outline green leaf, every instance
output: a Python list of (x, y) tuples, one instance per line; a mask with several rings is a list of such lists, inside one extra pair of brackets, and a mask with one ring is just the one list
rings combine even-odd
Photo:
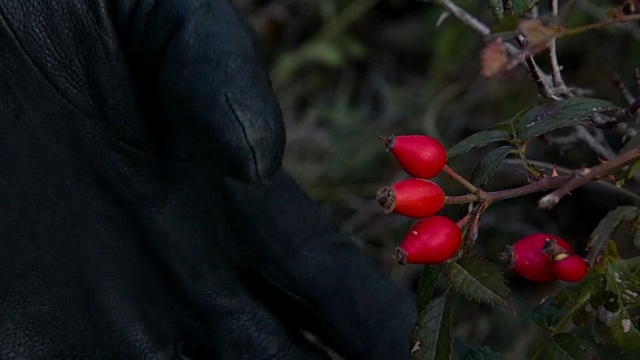
[(522, 16), (528, 12), (537, 4), (538, 4), (538, 0), (511, 0), (512, 6), (512, 11), (516, 14), (520, 16)]
[(637, 134), (629, 140), (619, 152), (620, 154), (628, 151), (635, 148), (640, 147), (640, 134)]
[(605, 291), (612, 293), (616, 298), (612, 300), (616, 301), (623, 306), (632, 305), (637, 305), (640, 301), (640, 280), (626, 265), (623, 261), (616, 259), (608, 258), (606, 259), (607, 267), (605, 276), (606, 282)]
[(589, 263), (593, 263), (596, 257), (603, 253), (608, 246), (611, 234), (620, 223), (624, 221), (629, 221), (636, 218), (638, 215), (638, 207), (627, 205), (623, 205), (609, 212), (599, 223), (592, 233), (587, 247), (590, 251), (590, 255), (588, 259)]
[(553, 328), (557, 321), (561, 320), (563, 316), (563, 313), (561, 309), (555, 306), (553, 298), (548, 297), (544, 299), (541, 303), (536, 306), (532, 314), (532, 319), (535, 323), (541, 327), (550, 329)]
[(499, 269), (496, 265), (485, 259), (477, 257), (465, 257), (451, 263), (447, 267), (447, 274), (449, 282), (459, 293), (486, 303), (503, 307), (507, 307), (506, 299), (509, 294), (509, 289), (503, 276)]
[(502, 0), (489, 0), (488, 3), (490, 9), (495, 19), (499, 22), (503, 21), (504, 13), (504, 9)]
[(547, 353), (545, 359), (552, 360), (592, 360), (596, 353), (574, 334), (570, 333), (560, 333), (553, 336), (547, 345)]
[(633, 319), (624, 308), (614, 312), (607, 311), (603, 306), (599, 306), (597, 310), (597, 318), (591, 330), (595, 340), (599, 343), (607, 345), (614, 344), (624, 351), (633, 352), (640, 352), (640, 332), (638, 329), (637, 319)]
[(413, 334), (411, 354), (411, 359), (428, 360), (450, 360), (452, 356), (451, 316), (450, 301), (447, 293), (430, 301), (420, 314)]
[(513, 129), (513, 124), (514, 118), (509, 118), (509, 119), (501, 121), (492, 125), (489, 129), (490, 130), (499, 130), (511, 133)]
[(425, 266), (421, 276), (419, 282), (417, 290), (417, 301), (418, 311), (422, 311), (422, 310), (432, 298), (439, 279), (445, 267), (445, 264), (440, 264), (436, 265), (430, 266)]
[(493, 352), (489, 348), (485, 347), (475, 347), (466, 351), (464, 355), (462, 356), (461, 360), (504, 360), (504, 357), (500, 354)]
[[(640, 134), (637, 134), (626, 143), (624, 147), (620, 150), (619, 155), (630, 150), (640, 147)], [(640, 169), (640, 160), (629, 165), (624, 177), (624, 181), (629, 181)], [(618, 185), (624, 185), (622, 183)]]
[[(627, 169), (627, 170), (624, 175), (624, 180), (625, 182), (631, 180), (640, 169), (640, 160), (638, 160), (629, 165)], [(620, 184), (620, 186), (625, 184), (623, 183), (624, 184)]]
[[(522, 16), (530, 10), (538, 3), (538, 0), (511, 0), (511, 12), (518, 16)], [(505, 11), (502, 0), (489, 0), (489, 7), (494, 17), (498, 22), (502, 21), (505, 15)]]
[(501, 130), (488, 130), (484, 131), (478, 132), (464, 139), (457, 144), (451, 147), (447, 152), (449, 158), (465, 153), (474, 148), (482, 147), (493, 142), (502, 141), (507, 141), (512, 138), (508, 132)]
[(473, 171), (472, 178), (472, 183), (477, 187), (481, 187), (485, 185), (487, 181), (491, 178), (502, 162), (511, 151), (514, 150), (512, 146), (502, 146), (489, 152), (480, 162)]
[(517, 134), (525, 141), (556, 129), (585, 123), (593, 114), (604, 111), (615, 109), (615, 106), (609, 101), (598, 99), (576, 97), (558, 101), (548, 102), (543, 102), (530, 109), (524, 116), (517, 126)]

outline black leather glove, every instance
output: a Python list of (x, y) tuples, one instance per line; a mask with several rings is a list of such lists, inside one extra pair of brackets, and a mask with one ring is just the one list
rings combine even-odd
[(328, 227), (315, 205), (280, 167), (285, 135), (279, 109), (264, 68), (257, 59), (246, 26), (227, 0), (7, 0), (0, 2), (0, 304), (0, 359), (312, 359), (326, 356), (309, 343), (300, 330), (314, 334), (348, 359), (407, 359), (415, 312), (412, 296), (399, 289), (350, 242)]

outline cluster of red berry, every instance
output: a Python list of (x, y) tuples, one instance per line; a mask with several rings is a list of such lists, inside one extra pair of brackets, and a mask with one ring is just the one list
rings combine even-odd
[(413, 177), (380, 189), (377, 194), (378, 202), (382, 205), (386, 212), (394, 212), (408, 217), (421, 219), (409, 231), (401, 244), (396, 250), (394, 257), (399, 263), (436, 264), (441, 263), (449, 259), (457, 253), (462, 241), (462, 234), (456, 222), (444, 216), (434, 216), (444, 205), (446, 196), (440, 186), (426, 179), (434, 177), (440, 173), (446, 164), (447, 158), (446, 151), (443, 145), (432, 137), (421, 135), (411, 135), (397, 136), (381, 137), (381, 139), (406, 173)]
[[(440, 186), (428, 180), (439, 174), (446, 167), (447, 155), (444, 146), (434, 138), (423, 135), (392, 136), (381, 137), (388, 151), (392, 153), (403, 170), (412, 177), (380, 189), (377, 194), (377, 200), (387, 213), (393, 212), (408, 217), (420, 219), (409, 231), (394, 254), (394, 259), (402, 264), (410, 263), (419, 264), (437, 264), (447, 261), (458, 252), (462, 242), (462, 233), (457, 223), (447, 217), (436, 215), (445, 204), (446, 196)], [(579, 281), (587, 274), (587, 265), (583, 259), (574, 253), (570, 244), (555, 235), (538, 233), (527, 236), (517, 241), (507, 254), (515, 272), (532, 282), (542, 283), (561, 279), (567, 281)]]
[(575, 254), (571, 245), (561, 238), (554, 235), (542, 233), (536, 233), (524, 237), (517, 241), (507, 252), (507, 256), (510, 260), (511, 266), (516, 273), (530, 281), (538, 283), (544, 283), (553, 281), (559, 279), (570, 282), (575, 282), (580, 280), (586, 275), (588, 268), (586, 263), (583, 258)]

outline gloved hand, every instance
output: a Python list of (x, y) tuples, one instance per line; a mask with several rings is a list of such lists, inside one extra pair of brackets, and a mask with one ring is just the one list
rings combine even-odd
[(246, 26), (227, 0), (61, 0), (5, 0), (0, 3), (0, 216), (0, 359), (312, 359), (326, 356), (307, 341), (300, 330), (314, 334), (348, 359), (407, 359), (415, 312), (412, 297), (398, 288), (348, 240), (333, 232), (312, 202), (280, 167), (285, 138), (283, 123), (265, 71), (256, 56)]

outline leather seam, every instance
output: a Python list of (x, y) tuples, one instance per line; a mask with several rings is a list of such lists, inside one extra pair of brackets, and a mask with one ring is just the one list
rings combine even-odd
[(257, 178), (259, 182), (263, 182), (259, 169), (258, 162), (255, 149), (253, 145), (249, 140), (246, 129), (239, 115), (236, 110), (228, 92), (225, 91), (224, 94), (225, 100), (233, 114), (236, 122), (242, 131), (243, 137), (245, 142), (250, 149), (253, 165), (253, 169), (255, 177)]

